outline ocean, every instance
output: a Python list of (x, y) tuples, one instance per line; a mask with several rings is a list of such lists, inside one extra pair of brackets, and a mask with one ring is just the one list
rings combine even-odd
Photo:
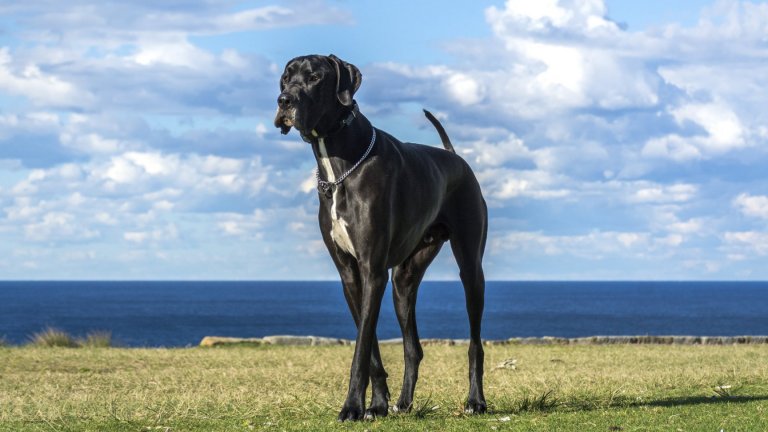
[[(90, 331), (110, 331), (118, 344), (133, 347), (178, 347), (196, 345), (205, 336), (257, 337), (280, 334), (311, 335), (354, 339), (356, 332), (339, 282), (276, 282), (262, 281), (240, 282), (0, 282), (0, 337), (13, 344), (26, 343), (32, 334), (50, 325), (82, 337)], [(482, 336), (486, 339), (539, 336), (576, 337), (598, 335), (694, 335), (705, 336), (768, 335), (768, 282), (487, 282)], [(468, 328), (462, 287), (459, 282), (434, 282), (422, 282), (417, 303), (417, 319), (420, 336), (424, 338), (468, 338)], [(401, 337), (392, 304), (391, 290), (388, 286), (378, 324), (379, 339)]]

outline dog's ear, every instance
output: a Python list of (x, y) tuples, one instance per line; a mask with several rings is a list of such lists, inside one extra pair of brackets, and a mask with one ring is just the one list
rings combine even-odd
[(361, 84), (362, 79), (362, 75), (357, 67), (340, 59), (331, 53), (328, 57), (335, 68), (337, 77), (336, 90), (337, 97), (340, 103), (346, 106), (352, 105), (353, 101), (353, 96)]

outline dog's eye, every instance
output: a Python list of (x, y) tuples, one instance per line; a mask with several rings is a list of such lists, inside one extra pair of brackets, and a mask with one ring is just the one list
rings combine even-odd
[(311, 75), (310, 73), (309, 80), (311, 82), (316, 82), (320, 80), (321, 78), (320, 74), (316, 73), (312, 73)]

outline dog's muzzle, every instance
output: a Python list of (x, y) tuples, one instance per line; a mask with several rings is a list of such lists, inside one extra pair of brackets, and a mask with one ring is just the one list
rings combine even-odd
[(296, 109), (294, 105), (295, 97), (294, 97), (288, 93), (283, 93), (278, 97), (277, 104), (278, 102), (278, 107), (274, 123), (276, 128), (280, 128), (283, 135), (287, 134), (295, 124)]

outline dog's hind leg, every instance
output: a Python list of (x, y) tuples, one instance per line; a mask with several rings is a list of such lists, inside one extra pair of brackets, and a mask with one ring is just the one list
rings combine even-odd
[(468, 205), (464, 207), (461, 221), (451, 234), (451, 247), (460, 270), (460, 276), (465, 292), (466, 305), (470, 328), (470, 343), (468, 352), (469, 362), (469, 375), (470, 387), (465, 412), (472, 414), (481, 414), (486, 412), (487, 407), (483, 391), (483, 372), (484, 354), (481, 337), (481, 323), (484, 305), (485, 280), (482, 265), (482, 260), (487, 234), (487, 210), (481, 196), (477, 205)]
[(416, 251), (405, 261), (393, 269), (393, 295), (397, 317), (403, 336), (405, 368), (401, 393), (397, 403), (393, 408), (396, 411), (410, 411), (412, 404), (415, 387), (418, 377), (418, 368), (423, 356), (423, 352), (419, 339), (416, 322), (415, 313), (417, 290), (427, 268), (439, 252), (444, 242), (447, 238), (447, 232), (444, 227), (433, 227), (426, 234)]

